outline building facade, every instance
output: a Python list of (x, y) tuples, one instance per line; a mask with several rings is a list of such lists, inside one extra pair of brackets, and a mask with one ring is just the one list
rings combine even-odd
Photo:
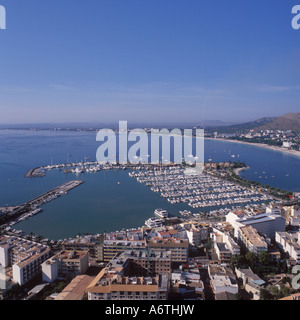
[(247, 226), (239, 228), (238, 234), (238, 238), (248, 251), (255, 252), (253, 253), (258, 254), (261, 252), (266, 251), (268, 250), (268, 246), (266, 242), (263, 237), (261, 237), (255, 229), (251, 226)]
[(169, 251), (171, 252), (172, 262), (186, 262), (188, 258), (189, 247), (189, 243), (188, 240), (171, 238), (167, 239), (157, 238), (151, 238), (148, 242), (148, 246), (151, 251), (160, 252), (165, 251)]
[(88, 287), (87, 292), (89, 300), (165, 300), (168, 298), (169, 286), (169, 274), (160, 274), (153, 277), (137, 276), (131, 273), (132, 269), (131, 264), (135, 262), (126, 254), (118, 253), (96, 277)]
[(73, 251), (63, 250), (43, 263), (42, 266), (43, 281), (47, 282), (51, 282), (55, 280), (60, 276), (73, 276), (80, 275), (85, 273), (89, 265), (88, 258), (88, 251)]
[(41, 265), (45, 260), (49, 258), (50, 254), (50, 249), (48, 246), (21, 238), (13, 236), (2, 236), (0, 239), (0, 264), (5, 268), (12, 267), (13, 281), (18, 283), (19, 285), (23, 285), (36, 276), (41, 270)]

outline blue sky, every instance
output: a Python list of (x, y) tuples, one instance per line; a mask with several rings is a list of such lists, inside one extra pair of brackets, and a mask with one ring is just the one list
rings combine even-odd
[(279, 116), (288, 112), (298, 112), (300, 97), (300, 30), (292, 30), (292, 7), (300, 2), (296, 0), (213, 0), (52, 0), (0, 0), (7, 12), (7, 30), (0, 30), (0, 123), (75, 122), (115, 122), (122, 120), (158, 123), (199, 122), (203, 120), (246, 121), (266, 116)]

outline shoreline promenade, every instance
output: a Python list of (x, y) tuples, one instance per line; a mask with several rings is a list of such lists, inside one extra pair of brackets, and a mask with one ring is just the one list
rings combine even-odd
[(250, 145), (267, 149), (274, 151), (280, 152), (300, 157), (300, 151), (294, 150), (285, 149), (281, 147), (271, 146), (270, 146), (266, 144), (254, 143), (243, 141), (234, 140), (221, 138), (209, 138), (205, 137), (205, 139), (209, 140), (222, 141), (228, 142), (237, 143), (248, 145)]

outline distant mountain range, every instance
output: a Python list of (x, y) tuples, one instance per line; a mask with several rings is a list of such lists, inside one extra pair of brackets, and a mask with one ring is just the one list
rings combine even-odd
[[(279, 117), (266, 117), (253, 121), (242, 123), (227, 122), (218, 120), (206, 120), (202, 121), (196, 125), (191, 123), (180, 123), (167, 124), (159, 123), (161, 124), (138, 123), (129, 123), (127, 128), (131, 129), (140, 127), (143, 128), (167, 128), (171, 129), (176, 128), (187, 128), (196, 127), (200, 128), (204, 127), (206, 132), (232, 133), (239, 132), (245, 132), (252, 129), (257, 130), (290, 130), (300, 132), (300, 113), (289, 113)], [(92, 122), (90, 123), (66, 123), (30, 124), (0, 124), (0, 129), (28, 129), (32, 128), (39, 129), (55, 129), (53, 128), (71, 129), (75, 130), (80, 129), (86, 130), (90, 128), (110, 128), (114, 129), (118, 128), (118, 122), (109, 124)]]
[(265, 117), (257, 120), (240, 124), (229, 125), (225, 126), (213, 126), (207, 127), (205, 126), (206, 131), (215, 131), (225, 133), (234, 133), (238, 131), (241, 132), (250, 130), (268, 124), (278, 118), (274, 117)]
[(260, 126), (256, 129), (269, 130), (290, 130), (299, 132), (300, 130), (300, 113), (289, 113), (277, 118), (276, 118), (271, 121)]
[(245, 123), (235, 125), (223, 126), (218, 126), (206, 127), (206, 131), (210, 132), (215, 131), (222, 133), (233, 133), (238, 131), (241, 132), (247, 131), (252, 129), (255, 130), (290, 130), (300, 132), (300, 113), (289, 113), (279, 117), (267, 117), (261, 118), (257, 120)]

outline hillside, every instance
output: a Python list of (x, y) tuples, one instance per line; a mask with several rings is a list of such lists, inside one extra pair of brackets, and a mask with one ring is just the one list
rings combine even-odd
[(265, 117), (257, 120), (245, 123), (232, 125), (226, 126), (215, 126), (204, 129), (208, 132), (211, 132), (216, 131), (222, 133), (234, 133), (238, 131), (241, 132), (247, 131), (267, 124), (276, 120), (278, 118), (272, 117)]
[(257, 127), (256, 129), (263, 130), (290, 130), (299, 132), (300, 130), (300, 113), (289, 113), (277, 118), (276, 117), (273, 121), (269, 122)]

